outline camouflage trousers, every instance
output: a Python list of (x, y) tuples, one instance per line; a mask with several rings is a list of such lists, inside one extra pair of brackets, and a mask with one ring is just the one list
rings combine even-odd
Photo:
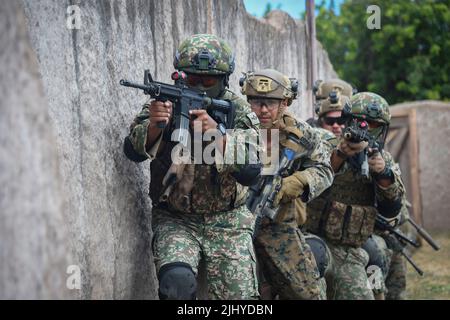
[(366, 271), (366, 267), (369, 261), (369, 257), (366, 251), (361, 248), (356, 248), (344, 245), (337, 245), (327, 242), (328, 245), (333, 258), (333, 261), (330, 272), (328, 272), (326, 276), (327, 288), (327, 295), (328, 299), (337, 300), (373, 300), (374, 296), (372, 288), (369, 284), (369, 280)]
[(273, 297), (278, 294), (280, 299), (320, 299), (320, 293), (319, 272), (312, 251), (305, 241), (304, 236), (298, 227), (297, 222), (293, 213), (289, 211), (290, 213), (286, 214), (281, 221), (271, 221), (265, 217), (262, 221), (260, 228), (255, 241), (255, 247), (265, 280), (270, 284)]
[(398, 252), (394, 252), (392, 256), (391, 262), (389, 270), (385, 284), (387, 289), (386, 300), (406, 300), (406, 273), (407, 271), (405, 258)]
[[(371, 268), (371, 266), (368, 266), (367, 269), (369, 280), (374, 288), (373, 291), (375, 296), (382, 294), (386, 297), (387, 292), (388, 294), (388, 289), (386, 285), (386, 280), (388, 276), (388, 273), (384, 273), (378, 268)], [(386, 243), (382, 236), (373, 233), (371, 237), (375, 240), (380, 251), (384, 256), (383, 260), (386, 264), (385, 269), (389, 270), (390, 268), (393, 251), (388, 248)]]
[(204, 263), (206, 269), (207, 293), (208, 299), (255, 299), (259, 298), (256, 271), (256, 259), (252, 242), (252, 237), (254, 225), (254, 218), (244, 205), (231, 211), (198, 215), (179, 212), (171, 212), (154, 208), (152, 214), (152, 227), (154, 233), (152, 243), (153, 254), (157, 273), (164, 264), (177, 262), (189, 263), (197, 277), (200, 260)]

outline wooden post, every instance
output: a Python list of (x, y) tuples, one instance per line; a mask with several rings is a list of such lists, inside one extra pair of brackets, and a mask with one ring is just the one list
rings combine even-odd
[(307, 43), (307, 54), (308, 76), (307, 83), (308, 99), (309, 107), (312, 111), (312, 116), (316, 115), (315, 114), (314, 107), (314, 100), (313, 89), (314, 83), (317, 79), (317, 65), (316, 42), (315, 14), (315, 0), (306, 0), (306, 21)]
[(417, 113), (416, 109), (411, 109), (409, 117), (410, 147), (409, 153), (410, 159), (411, 184), (413, 197), (412, 199), (413, 209), (413, 217), (415, 221), (419, 224), (423, 226), (422, 210), (421, 203), (420, 181), (419, 172), (420, 168), (419, 163), (418, 139), (417, 128)]

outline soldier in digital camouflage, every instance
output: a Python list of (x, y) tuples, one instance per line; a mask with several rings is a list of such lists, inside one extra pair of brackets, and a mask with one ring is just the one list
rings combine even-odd
[[(377, 276), (379, 288), (373, 286), (368, 277), (366, 271), (369, 261), (369, 255), (362, 247), (369, 239), (374, 232), (375, 218), (378, 213), (388, 218), (395, 218), (399, 214), (404, 193), (404, 187), (401, 180), (399, 168), (388, 152), (370, 148), (365, 141), (357, 143), (341, 138), (337, 142), (332, 153), (331, 162), (335, 175), (333, 185), (316, 199), (308, 204), (306, 229), (310, 232), (320, 236), (326, 240), (333, 257), (333, 263), (330, 271), (327, 275), (327, 291), (329, 299), (374, 299), (374, 293), (371, 289), (380, 289), (382, 285), (379, 272)], [(389, 106), (383, 98), (373, 93), (358, 93), (350, 98), (349, 102), (344, 107), (356, 119), (366, 122), (371, 140), (376, 142), (379, 149), (383, 148), (390, 120)], [(364, 150), (369, 152), (368, 164), (370, 173), (368, 177), (361, 174), (361, 163), (358, 159)], [(335, 125), (337, 120), (332, 120)]]
[[(320, 80), (316, 81), (314, 89), (315, 97), (315, 109), (319, 119), (315, 122), (318, 131), (322, 138), (328, 141), (335, 147), (336, 147), (342, 135), (342, 132), (345, 127), (345, 119), (341, 117), (343, 109), (345, 105), (356, 91), (351, 85), (344, 81), (339, 79), (331, 79), (324, 81)], [(374, 277), (374, 283), (381, 284), (373, 291), (376, 299), (382, 299), (386, 298), (391, 299), (404, 296), (402, 288), (406, 282), (405, 265), (406, 262), (400, 253), (396, 253), (389, 249), (387, 244), (383, 237), (385, 233), (379, 232), (375, 232), (363, 246), (369, 255), (369, 263), (366, 268), (372, 270), (373, 262), (382, 272), (377, 272), (373, 275), (368, 271), (368, 275)], [(402, 206), (402, 212), (405, 212), (406, 207)]]
[[(261, 165), (257, 163), (220, 163), (206, 164), (174, 163), (170, 153), (176, 145), (170, 140), (172, 117), (172, 102), (148, 101), (131, 124), (129, 136), (125, 139), (124, 148), (126, 155), (133, 161), (151, 160), (150, 196), (153, 204), (152, 215), (153, 240), (152, 246), (159, 284), (159, 295), (161, 299), (196, 299), (198, 266), (202, 258), (206, 267), (208, 299), (255, 299), (259, 297), (256, 273), (256, 261), (252, 240), (254, 218), (245, 205), (247, 190), (245, 186), (254, 183), (260, 172)], [(258, 137), (259, 131), (259, 121), (246, 102), (227, 89), (230, 74), (234, 71), (235, 61), (231, 49), (224, 41), (213, 35), (200, 34), (191, 36), (179, 46), (174, 59), (174, 68), (187, 74), (187, 86), (206, 92), (208, 97), (232, 101), (236, 109), (235, 126), (232, 134), (238, 138), (242, 135)], [(191, 126), (202, 131), (217, 130), (221, 138), (216, 142), (224, 156), (236, 153), (229, 135), (205, 110), (194, 110), (191, 114)], [(248, 139), (244, 149), (245, 159), (256, 159), (257, 147), (251, 145), (253, 140)], [(169, 185), (167, 177), (174, 172), (177, 180)], [(156, 126), (160, 122), (168, 123), (164, 130)]]
[[(242, 93), (246, 95), (252, 109), (257, 115), (261, 123), (261, 128), (267, 129), (267, 153), (271, 159), (271, 148), (274, 131), (279, 130), (279, 149), (287, 147), (305, 155), (295, 161), (290, 175), (283, 178), (280, 190), (274, 203), (275, 207), (280, 205), (279, 213), (274, 221), (264, 216), (257, 231), (255, 239), (255, 247), (262, 269), (265, 281), (270, 285), (272, 297), (277, 296), (281, 299), (320, 299), (319, 279), (320, 275), (312, 252), (298, 226), (306, 221), (304, 203), (312, 200), (331, 185), (333, 175), (329, 161), (330, 155), (327, 148), (310, 126), (286, 111), (288, 107), (297, 96), (297, 82), (273, 69), (266, 69), (255, 72), (247, 72), (241, 81)], [(287, 138), (287, 134), (292, 134), (298, 139), (299, 143), (295, 145)]]

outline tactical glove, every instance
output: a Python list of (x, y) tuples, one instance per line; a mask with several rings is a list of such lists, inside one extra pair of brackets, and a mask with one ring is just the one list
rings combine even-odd
[(300, 196), (303, 192), (308, 183), (306, 176), (301, 172), (298, 171), (290, 176), (283, 178), (281, 188), (276, 197), (274, 203), (275, 207), (282, 203), (287, 203), (294, 200)]

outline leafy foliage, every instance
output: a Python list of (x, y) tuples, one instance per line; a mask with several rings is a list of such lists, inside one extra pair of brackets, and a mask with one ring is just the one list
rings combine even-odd
[[(316, 20), (317, 37), (325, 47), (336, 70), (340, 77), (356, 86), (359, 91), (372, 91), (382, 95), (392, 104), (397, 102), (424, 99), (450, 100), (450, 86), (449, 82), (450, 70), (450, 0), (399, 0), (395, 1), (375, 0), (348, 0), (341, 4), (339, 15), (335, 13), (334, 5), (327, 7), (324, 1), (317, 6), (318, 14)], [(368, 29), (367, 20), (374, 12), (367, 12), (367, 6), (376, 5), (380, 7), (380, 15), (381, 29)]]

